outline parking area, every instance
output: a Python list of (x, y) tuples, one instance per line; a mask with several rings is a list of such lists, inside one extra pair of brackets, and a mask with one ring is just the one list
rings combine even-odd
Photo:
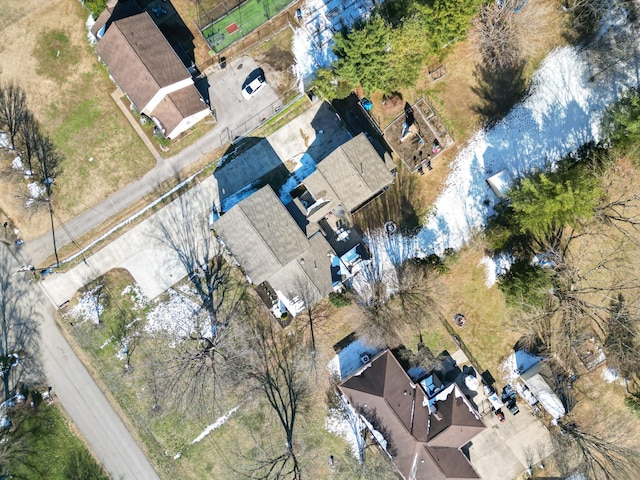
[(242, 87), (248, 76), (260, 66), (252, 57), (244, 56), (231, 61), (224, 68), (216, 67), (207, 75), (209, 98), (218, 123), (216, 127), (220, 133), (222, 142), (230, 140), (228, 131), (233, 130), (255, 119), (255, 127), (263, 119), (260, 115), (264, 112), (264, 120), (272, 115), (273, 109), (277, 107), (279, 98), (274, 88), (270, 85), (268, 75), (266, 79), (266, 85), (254, 96), (250, 99), (243, 98)]
[[(519, 413), (513, 416), (505, 406), (501, 409), (504, 414), (504, 422), (500, 420), (492, 410), (487, 395), (482, 386), (482, 378), (472, 367), (469, 361), (462, 351), (458, 350), (451, 356), (460, 372), (454, 380), (475, 405), (481, 414), (483, 422), (487, 428), (473, 438), (472, 442), (463, 449), (481, 478), (495, 480), (512, 480), (522, 474), (527, 468), (540, 464), (552, 451), (550, 431), (532, 413), (531, 408), (520, 399), (518, 400)], [(469, 382), (464, 380), (468, 374), (475, 374), (479, 386), (470, 391)]]

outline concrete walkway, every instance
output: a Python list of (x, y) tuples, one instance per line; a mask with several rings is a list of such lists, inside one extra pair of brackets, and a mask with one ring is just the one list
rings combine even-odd
[[(20, 297), (21, 305), (27, 312), (29, 307), (34, 307), (40, 318), (40, 353), (48, 384), (52, 386), (56, 398), (91, 447), (102, 464), (114, 479), (135, 480), (159, 480), (159, 477), (132, 436), (82, 363), (75, 354), (55, 324), (56, 311), (52, 304), (48, 301), (39, 285), (33, 283), (24, 286), (26, 293)], [(0, 241), (0, 268), (16, 271), (24, 263), (22, 259), (12, 257), (5, 245)], [(26, 282), (30, 276), (13, 275), (14, 282)]]

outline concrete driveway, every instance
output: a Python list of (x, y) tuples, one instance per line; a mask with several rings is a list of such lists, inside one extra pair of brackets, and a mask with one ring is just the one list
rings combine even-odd
[(243, 97), (241, 91), (243, 83), (249, 74), (260, 66), (252, 57), (244, 56), (232, 61), (223, 69), (217, 68), (207, 76), (209, 83), (209, 94), (211, 103), (216, 113), (218, 123), (216, 127), (223, 141), (232, 140), (236, 136), (245, 135), (250, 130), (258, 126), (261, 121), (267, 119), (274, 113), (274, 109), (279, 105), (279, 99), (277, 93), (269, 83), (269, 77), (266, 78), (266, 86), (252, 98), (248, 100)]
[(76, 292), (87, 284), (114, 268), (124, 268), (129, 271), (147, 297), (153, 299), (190, 273), (183, 259), (184, 254), (191, 255), (194, 251), (201, 260), (207, 248), (210, 252), (216, 246), (208, 226), (208, 219), (216, 186), (213, 178), (209, 177), (153, 215), (116, 239), (75, 267), (64, 273), (55, 273), (46, 277), (40, 282), (54, 305), (59, 306), (71, 299)]

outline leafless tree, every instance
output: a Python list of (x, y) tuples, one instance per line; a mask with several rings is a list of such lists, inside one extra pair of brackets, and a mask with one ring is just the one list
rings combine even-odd
[(292, 330), (283, 330), (277, 327), (264, 309), (256, 306), (246, 321), (252, 350), (248, 356), (245, 370), (255, 387), (265, 398), (276, 416), (284, 434), (284, 452), (257, 461), (250, 478), (268, 479), (272, 478), (297, 480), (301, 478), (301, 469), (296, 441), (296, 424), (299, 415), (305, 412), (308, 406), (310, 392), (308, 381), (310, 368), (308, 351), (303, 348), (299, 332)]
[(175, 344), (172, 357), (165, 361), (164, 367), (167, 391), (171, 393), (168, 400), (176, 407), (196, 413), (210, 408), (225, 387), (232, 387), (243, 378), (238, 370), (246, 348), (244, 328), (235, 321), (243, 315), (247, 294), (243, 282), (225, 259), (221, 248), (214, 239), (206, 224), (207, 203), (204, 195), (194, 190), (173, 202), (168, 208), (168, 216), (157, 225), (161, 233), (155, 240), (164, 248), (172, 249), (176, 257), (177, 264), (167, 266), (171, 268), (181, 268), (187, 275), (189, 289), (182, 289), (181, 293), (197, 305), (197, 311), (192, 318), (185, 319), (185, 336)]
[(131, 359), (140, 342), (141, 337), (141, 333), (137, 327), (137, 319), (132, 316), (130, 312), (121, 308), (117, 313), (115, 320), (110, 326), (111, 335), (120, 348), (125, 357), (125, 361), (124, 370), (127, 372), (131, 371)]
[(608, 418), (595, 418), (591, 423), (582, 425), (569, 417), (564, 417), (552, 431), (552, 439), (554, 443), (554, 454), (556, 458), (556, 464), (566, 470), (581, 473), (588, 478), (610, 480), (631, 479), (636, 478), (640, 463), (640, 455), (635, 446), (628, 427), (621, 422)]
[(514, 16), (515, 0), (505, 0), (500, 7), (497, 2), (484, 5), (475, 19), (475, 28), (473, 35), (477, 42), (483, 65), (488, 69), (497, 72), (506, 71), (521, 62), (521, 58)]
[(603, 344), (603, 348), (606, 354), (608, 365), (615, 368), (626, 380), (633, 381), (640, 378), (640, 359), (638, 355), (640, 348), (640, 342), (638, 335), (640, 324), (640, 312), (636, 301), (627, 301), (620, 292), (617, 299), (611, 301), (609, 318), (607, 324), (607, 334)]
[(302, 278), (297, 278), (294, 283), (294, 289), (296, 293), (304, 303), (304, 311), (301, 315), (305, 328), (308, 324), (311, 344), (311, 353), (314, 357), (316, 353), (316, 345), (315, 336), (317, 325), (327, 318), (328, 314), (327, 304), (322, 302), (323, 298), (317, 288), (310, 282)]
[(27, 109), (26, 95), (24, 91), (20, 86), (13, 82), (4, 84), (0, 84), (0, 126), (4, 126), (8, 131), (11, 147), (15, 149), (15, 140)]

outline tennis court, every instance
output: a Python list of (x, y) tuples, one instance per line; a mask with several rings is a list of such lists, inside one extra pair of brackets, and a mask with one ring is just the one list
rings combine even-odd
[(225, 16), (211, 23), (202, 29), (202, 33), (212, 50), (217, 53), (249, 33), (268, 20), (285, 9), (291, 2), (291, 0), (248, 0), (248, 1), (233, 9)]

